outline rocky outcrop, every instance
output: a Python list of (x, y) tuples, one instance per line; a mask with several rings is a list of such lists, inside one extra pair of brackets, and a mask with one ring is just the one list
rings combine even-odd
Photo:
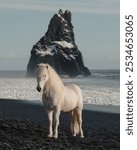
[(34, 45), (31, 51), (31, 55), (27, 68), (27, 75), (30, 76), (34, 76), (35, 72), (36, 65), (40, 63), (47, 63), (54, 67), (57, 72), (62, 75), (76, 76), (79, 75), (90, 75), (90, 72), (87, 67), (84, 66), (82, 55), (77, 46), (75, 43), (74, 33), (73, 30), (73, 26), (71, 22), (71, 12), (67, 10), (63, 13), (61, 9), (60, 8), (59, 12), (52, 17), (48, 27), (48, 29), (44, 36)]

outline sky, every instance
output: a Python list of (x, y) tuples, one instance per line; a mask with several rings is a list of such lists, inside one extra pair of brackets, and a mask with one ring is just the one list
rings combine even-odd
[(30, 52), (34, 44), (44, 35), (48, 28), (49, 21), (54, 14), (57, 13), (60, 8), (64, 11), (65, 10), (70, 10), (72, 14), (72, 23), (74, 27), (75, 39), (76, 44), (82, 53), (85, 65), (90, 69), (120, 69), (120, 0), (70, 0), (69, 1), (65, 0), (0, 0), (0, 70), (26, 70), (27, 66), (30, 56)]

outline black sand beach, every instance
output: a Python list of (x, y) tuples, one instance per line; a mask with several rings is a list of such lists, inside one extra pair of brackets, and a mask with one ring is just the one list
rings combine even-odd
[(13, 100), (8, 100), (0, 99), (0, 150), (27, 150), (31, 149), (36, 150), (90, 150), (120, 150), (120, 117), (119, 113), (113, 113), (99, 112), (90, 110), (90, 104), (87, 109), (83, 109), (83, 129), (85, 137), (83, 140), (79, 137), (72, 137), (70, 129), (70, 124), (69, 115), (66, 113), (61, 113), (59, 131), (59, 138), (56, 140), (52, 138), (47, 138), (48, 132), (48, 126), (47, 115), (45, 111), (43, 106), (39, 103), (34, 103), (29, 101)]

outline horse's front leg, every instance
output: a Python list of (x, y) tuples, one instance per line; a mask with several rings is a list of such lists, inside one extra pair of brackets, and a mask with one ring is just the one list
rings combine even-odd
[(60, 112), (60, 108), (58, 107), (56, 108), (55, 109), (55, 123), (54, 134), (53, 136), (56, 140), (58, 137), (58, 132), (59, 120)]
[(53, 111), (52, 110), (48, 110), (48, 114), (49, 124), (49, 132), (48, 137), (52, 137), (53, 135), (52, 125), (53, 119)]

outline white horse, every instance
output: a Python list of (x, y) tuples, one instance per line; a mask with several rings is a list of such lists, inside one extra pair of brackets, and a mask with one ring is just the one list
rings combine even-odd
[[(82, 129), (82, 111), (83, 107), (82, 94), (81, 90), (77, 85), (73, 84), (65, 86), (59, 76), (51, 66), (47, 64), (40, 64), (38, 65), (37, 66), (36, 72), (37, 80), (37, 90), (40, 92), (42, 92), (42, 99), (44, 106), (45, 106), (48, 113), (49, 125), (49, 132), (48, 137), (51, 137), (58, 138), (58, 129), (59, 121), (60, 111), (66, 112), (70, 112), (71, 116), (71, 130), (73, 134), (73, 136), (76, 136), (78, 133), (82, 139), (84, 137)], [(55, 122), (54, 135), (53, 132), (52, 127), (53, 117), (53, 112), (55, 115)]]

